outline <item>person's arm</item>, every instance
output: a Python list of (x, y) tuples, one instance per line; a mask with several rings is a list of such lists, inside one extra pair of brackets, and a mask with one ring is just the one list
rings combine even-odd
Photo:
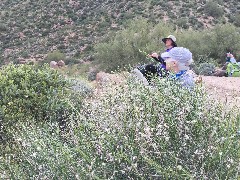
[(153, 57), (151, 56), (154, 60), (159, 61), (158, 57)]
[(164, 61), (161, 57), (161, 56), (156, 53), (152, 53), (150, 56), (155, 60), (161, 63), (162, 65)]

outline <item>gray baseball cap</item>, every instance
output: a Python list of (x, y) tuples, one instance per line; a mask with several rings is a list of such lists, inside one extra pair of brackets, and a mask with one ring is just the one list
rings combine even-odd
[(192, 60), (192, 54), (188, 49), (181, 47), (176, 47), (172, 48), (169, 52), (165, 52), (161, 54), (161, 56), (165, 61), (168, 57), (169, 58), (173, 59), (179, 62), (180, 63), (188, 65), (191, 64)]

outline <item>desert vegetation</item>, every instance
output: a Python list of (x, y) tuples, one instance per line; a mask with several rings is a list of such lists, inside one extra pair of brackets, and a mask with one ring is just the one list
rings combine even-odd
[[(35, 113), (21, 112), (25, 117), (13, 122), (14, 117), (5, 111), (1, 111), (1, 137), (5, 137), (1, 147), (0, 178), (48, 178), (105, 179), (112, 178), (117, 179), (122, 178), (126, 179), (151, 178), (176, 178), (195, 179), (202, 178), (211, 179), (215, 178), (224, 179), (237, 179), (239, 175), (239, 129), (240, 116), (238, 110), (225, 111), (222, 105), (217, 102), (210, 101), (203, 88), (199, 85), (192, 91), (181, 88), (169, 79), (155, 80), (155, 88), (147, 88), (126, 73), (126, 83), (100, 96), (96, 99), (90, 96), (92, 91), (86, 91), (82, 93), (84, 88), (79, 88), (76, 94), (61, 93), (58, 88), (70, 87), (61, 83), (67, 81), (63, 78), (54, 70), (47, 75), (53, 78), (54, 85), (43, 89), (50, 92), (43, 108), (48, 104), (52, 106), (51, 114), (44, 116)], [(38, 108), (35, 104), (42, 102), (42, 98), (37, 98), (33, 101), (29, 99), (28, 103), (21, 102), (18, 97), (5, 98), (5, 105), (1, 105), (1, 110), (8, 104), (9, 110), (26, 109), (32, 105), (41, 112), (42, 108)], [(23, 74), (28, 71), (43, 74), (39, 83), (46, 84), (47, 79), (44, 75), (45, 69), (35, 72), (33, 67), (23, 65), (19, 67), (13, 66), (6, 67), (3, 72), (8, 72), (8, 68), (15, 69), (15, 74)], [(19, 83), (23, 86), (17, 86), (24, 96), (30, 95), (35, 92), (24, 85), (24, 81)], [(6, 88), (19, 84), (17, 80), (10, 83)], [(28, 84), (35, 83), (35, 79), (29, 79)], [(44, 94), (41, 89), (37, 92)], [(72, 88), (66, 88), (71, 92)], [(60, 92), (61, 98), (57, 97)], [(18, 115), (16, 112), (11, 114)], [(57, 112), (58, 116), (53, 112)]]
[[(152, 52), (164, 52), (164, 47), (160, 39), (170, 34), (176, 35), (178, 46), (188, 47), (193, 54), (194, 63), (191, 68), (199, 75), (211, 75), (216, 68), (224, 65), (226, 52), (232, 52), (239, 61), (240, 36), (238, 4), (236, 0), (224, 0), (168, 1), (162, 0), (140, 1), (79, 1), (51, 0), (39, 1), (1, 0), (0, 11), (0, 64), (0, 179), (7, 179), (240, 179), (240, 117), (239, 108), (232, 106), (226, 106), (218, 101), (212, 100), (201, 83), (191, 90), (183, 88), (172, 79), (153, 79), (153, 85), (146, 87), (134, 77), (131, 71), (134, 67), (153, 62), (145, 55)], [(65, 67), (53, 69), (48, 66), (50, 61), (64, 61)], [(112, 72), (108, 76), (116, 78), (114, 82), (109, 78), (95, 76)], [(103, 88), (96, 94), (94, 83), (100, 79), (103, 81), (95, 86)], [(119, 80), (120, 74), (124, 81)]]
[(2, 0), (0, 6), (1, 11), (0, 16), (0, 34), (1, 44), (0, 53), (5, 56), (0, 62), (5, 63), (11, 61), (16, 61), (18, 57), (31, 58), (35, 58), (38, 60), (44, 59), (40, 57), (53, 51), (58, 50), (74, 61), (77, 59), (86, 60), (92, 59), (93, 44), (98, 42), (112, 31), (115, 32), (123, 28), (127, 25), (129, 20), (141, 18), (145, 18), (150, 22), (157, 24), (162, 21), (168, 24), (174, 24), (174, 28), (200, 30), (207, 28), (211, 28), (218, 24), (225, 24), (232, 23), (239, 27), (239, 5), (237, 0), (218, 0), (170, 1), (165, 0), (137, 1), (116, 0), (112, 1), (85, 1), (45, 0), (40, 2), (12, 0)]

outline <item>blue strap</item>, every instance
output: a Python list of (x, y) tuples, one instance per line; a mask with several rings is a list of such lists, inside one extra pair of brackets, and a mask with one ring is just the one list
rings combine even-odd
[(175, 73), (175, 78), (178, 79), (184, 74), (188, 71), (187, 70), (183, 70), (181, 71), (176, 74)]

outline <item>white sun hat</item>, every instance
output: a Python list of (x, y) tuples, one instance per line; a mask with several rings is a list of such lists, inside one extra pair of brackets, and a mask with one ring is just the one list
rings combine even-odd
[(166, 44), (167, 39), (171, 39), (173, 44), (171, 44), (175, 47), (177, 47), (176, 38), (175, 36), (171, 35), (170, 35), (166, 37), (161, 40)]
[(172, 35), (170, 35), (166, 37), (161, 40), (165, 43), (167, 39), (170, 39), (174, 42), (176, 42), (176, 37)]

